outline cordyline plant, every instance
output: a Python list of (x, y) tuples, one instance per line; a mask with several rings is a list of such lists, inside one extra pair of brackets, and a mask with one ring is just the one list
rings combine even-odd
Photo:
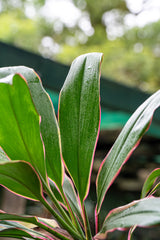
[(128, 121), (108, 154), (101, 164), (96, 181), (97, 201), (95, 212), (95, 233), (92, 235), (84, 200), (88, 197), (94, 155), (100, 126), (100, 68), (102, 57), (102, 53), (89, 53), (76, 58), (72, 64), (68, 75), (60, 93), (59, 99), (58, 120), (57, 121), (52, 103), (48, 95), (42, 86), (40, 77), (31, 69), (24, 66), (0, 68), (0, 184), (11, 191), (26, 198), (41, 202), (53, 216), (52, 220), (31, 216), (10, 214), (0, 211), (0, 237), (12, 237), (22, 239), (61, 239), (65, 240), (70, 239), (84, 240), (99, 239), (107, 239), (107, 234), (117, 229), (129, 229), (128, 239), (130, 239), (136, 226), (148, 226), (160, 223), (160, 198), (153, 196), (159, 185), (154, 186), (155, 179), (160, 175), (160, 168), (153, 171), (147, 179), (142, 190), (141, 199), (115, 209), (108, 213), (101, 226), (99, 219), (101, 206), (107, 191), (120, 171), (122, 167), (139, 143), (143, 135), (150, 126), (153, 114), (160, 104), (160, 90), (146, 100), (135, 112)]

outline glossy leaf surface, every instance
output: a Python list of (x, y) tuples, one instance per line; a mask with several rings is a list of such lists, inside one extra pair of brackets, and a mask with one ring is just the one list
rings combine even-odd
[(12, 191), (20, 195), (30, 199), (37, 200), (41, 200), (42, 198), (42, 193), (41, 184), (37, 175), (31, 166), (27, 163), (23, 161), (5, 161), (7, 162), (0, 163), (0, 185), (2, 185)]
[[(49, 220), (47, 219), (30, 216), (24, 216), (26, 215), (21, 216), (13, 214), (8, 214), (4, 212), (0, 211), (0, 219), (1, 223), (5, 222), (5, 223), (9, 222), (7, 223), (12, 226), (21, 228), (23, 230), (27, 230), (27, 232), (32, 233), (37, 235), (35, 236), (43, 236), (45, 235), (46, 237), (42, 238), (43, 239), (52, 239), (50, 232), (51, 234), (52, 232), (53, 236), (60, 237), (61, 235), (58, 231), (58, 227), (57, 223), (53, 220)], [(45, 233), (44, 231), (40, 232), (38, 230), (36, 231), (29, 228), (29, 227), (31, 223), (31, 228), (34, 224), (35, 227), (40, 227), (41, 229), (45, 229)], [(46, 230), (48, 232), (47, 237), (46, 234)], [(65, 237), (62, 239), (66, 239)], [(56, 228), (56, 230), (53, 229)], [(15, 223), (13, 222), (16, 221)]]
[[(82, 224), (83, 224), (83, 220), (81, 215), (81, 211), (78, 198), (74, 188), (73, 183), (70, 178), (66, 175), (65, 174), (63, 185), (63, 190), (69, 204), (72, 210), (78, 218), (81, 223)], [(50, 181), (50, 186), (54, 194), (59, 202), (64, 206), (65, 206), (64, 202), (61, 195), (57, 189), (53, 182)]]
[(72, 210), (75, 214), (79, 220), (82, 225), (83, 225), (82, 213), (80, 207), (80, 201), (79, 203), (77, 195), (76, 193), (72, 182), (70, 178), (65, 175), (63, 186), (63, 189), (68, 202)]
[(26, 82), (20, 75), (16, 74), (17, 75), (9, 75), (8, 77), (0, 79), (0, 134), (0, 145), (6, 153), (10, 159), (15, 160), (24, 160), (31, 163), (44, 180), (46, 180), (46, 170), (44, 159), (44, 154), (42, 140), (40, 134), (40, 118), (36, 110), (34, 105)]
[(18, 222), (12, 221), (3, 221), (3, 219), (0, 223), (0, 237), (10, 237), (19, 238), (24, 239), (22, 238), (29, 239), (48, 239), (47, 237), (40, 233), (32, 229), (30, 229), (24, 226)]
[(59, 120), (61, 137), (62, 147), (62, 152), (65, 164), (75, 184), (80, 196), (81, 202), (85, 198), (88, 192), (89, 186), (89, 179), (91, 171), (94, 152), (99, 128), (100, 114), (99, 80), (100, 76), (100, 65), (102, 57), (102, 53), (93, 53), (89, 54), (83, 55), (75, 59), (71, 66), (69, 73), (63, 86), (60, 94), (59, 111)]
[(139, 143), (143, 135), (149, 127), (151, 122), (154, 111), (159, 107), (160, 103), (160, 91), (158, 91), (145, 101), (135, 112), (128, 121), (124, 127), (116, 141), (111, 150), (104, 160), (99, 170), (97, 181), (97, 212), (99, 213), (101, 205), (105, 196), (106, 192), (120, 171), (122, 166), (126, 162), (133, 151)]
[(151, 173), (147, 178), (143, 186), (141, 194), (141, 198), (142, 198), (146, 197), (148, 193), (151, 189), (152, 188), (155, 181), (160, 175), (160, 168), (156, 169), (153, 171)]
[(60, 153), (59, 134), (59, 129), (56, 118), (54, 110), (53, 105), (48, 94), (46, 92), (43, 87), (40, 79), (38, 75), (32, 69), (22, 66), (18, 66), (20, 67), (12, 67), (0, 68), (0, 79), (8, 76), (11, 74), (20, 73), (26, 80), (28, 84), (33, 101), (38, 112), (41, 117), (41, 121), (40, 126), (42, 136), (45, 147), (45, 154), (47, 169), (48, 174), (51, 179), (56, 182), (57, 185), (60, 186), (62, 182), (63, 169), (62, 168)]
[(21, 216), (14, 214), (9, 214), (2, 211), (0, 211), (0, 220), (3, 221), (9, 221), (7, 220), (12, 221), (18, 221), (30, 223), (35, 225), (38, 226), (38, 218), (31, 216)]
[[(23, 224), (22, 226), (23, 222), (20, 223), (16, 221), (8, 221), (8, 218), (7, 221), (3, 220), (0, 221), (0, 237), (7, 237), (25, 239), (44, 239), (42, 240), (48, 239), (47, 237), (40, 233), (34, 230), (29, 228), (24, 225)], [(1, 219), (2, 217), (2, 220), (5, 213), (1, 213), (0, 216)], [(13, 215), (7, 214), (7, 218), (11, 217)], [(35, 224), (34, 226), (36, 226)]]
[(0, 237), (6, 237), (4, 238), (8, 237), (6, 238), (10, 237), (8, 238), (12, 237), (10, 238), (25, 239), (27, 238), (32, 239), (43, 239), (41, 238), (35, 237), (30, 234), (27, 232), (23, 230), (15, 228), (7, 227), (9, 228), (5, 228), (1, 229), (0, 227)]
[(106, 239), (106, 235), (108, 231), (109, 232), (119, 229), (124, 230), (122, 229), (128, 228), (135, 225), (142, 227), (153, 225), (160, 223), (160, 198), (149, 197), (151, 198), (146, 198), (141, 200), (135, 201), (127, 205), (115, 209), (109, 213), (105, 220), (101, 230), (97, 235), (97, 239)]

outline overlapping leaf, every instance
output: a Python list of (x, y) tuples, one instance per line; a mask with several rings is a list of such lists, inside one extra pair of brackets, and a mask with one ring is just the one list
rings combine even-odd
[(15, 160), (24, 160), (31, 163), (44, 180), (46, 180), (46, 169), (44, 160), (44, 156), (42, 140), (40, 134), (40, 118), (36, 110), (34, 105), (27, 85), (23, 78), (17, 74), (15, 75), (10, 75), (7, 77), (0, 80), (0, 135), (0, 145), (7, 154), (10, 159)]
[(79, 220), (82, 225), (83, 225), (82, 212), (81, 214), (80, 204), (78, 200), (77, 194), (76, 193), (72, 182), (70, 178), (66, 176), (65, 176), (63, 185), (63, 189), (70, 206), (72, 210), (75, 214)]
[(59, 120), (61, 137), (62, 147), (62, 152), (65, 163), (68, 170), (75, 184), (80, 196), (81, 202), (85, 198), (88, 192), (89, 186), (89, 178), (91, 171), (93, 156), (99, 128), (100, 114), (99, 80), (100, 74), (100, 64), (102, 57), (102, 53), (93, 53), (80, 56), (72, 63), (69, 73), (64, 84), (60, 94), (59, 113)]
[(102, 228), (95, 238), (96, 239), (106, 239), (106, 234), (117, 229), (122, 229), (128, 228), (135, 225), (142, 227), (158, 224), (160, 223), (160, 198), (157, 198), (151, 197), (149, 198), (145, 198), (141, 200), (135, 201), (127, 205), (118, 208), (111, 211), (106, 218), (102, 227)]
[[(83, 225), (83, 220), (81, 215), (81, 211), (78, 198), (76, 193), (72, 182), (70, 178), (66, 175), (65, 174), (63, 185), (63, 190), (67, 199), (68, 202), (72, 210), (78, 218), (81, 224)], [(60, 203), (64, 206), (65, 206), (64, 202), (61, 195), (57, 189), (53, 182), (50, 181), (50, 186), (54, 194)]]
[[(32, 239), (42, 239), (42, 238), (34, 237), (34, 236), (23, 230), (15, 228), (7, 227), (9, 228), (6, 228), (0, 229), (0, 237), (3, 237), (7, 238), (5, 237), (9, 238), (8, 237), (19, 239), (27, 239), (25, 238)], [(44, 239), (45, 239), (44, 237), (43, 240)]]
[[(38, 236), (37, 238), (38, 240), (41, 235), (42, 237), (42, 239), (52, 239), (52, 237), (48, 237), (52, 234), (54, 236), (61, 239), (61, 237), (63, 237), (62, 239), (69, 239), (64, 237), (59, 233), (57, 228), (59, 227), (57, 223), (53, 220), (49, 220), (47, 219), (30, 216), (24, 216), (26, 215), (21, 216), (13, 214), (8, 214), (4, 212), (0, 211), (0, 221), (3, 225), (5, 221), (5, 224), (9, 223), (7, 224), (16, 228), (18, 228), (17, 227), (24, 231), (26, 231), (33, 236)], [(46, 232), (45, 233), (41, 232), (38, 231), (38, 232), (33, 229), (32, 230), (32, 226), (39, 227), (44, 230), (51, 234), (50, 234), (46, 236)], [(46, 237), (43, 238), (44, 234)], [(30, 229), (30, 225), (31, 223), (31, 227)], [(15, 223), (13, 222), (16, 221)], [(23, 224), (26, 223), (28, 224)], [(55, 228), (56, 230), (53, 229)], [(22, 233), (23, 235), (23, 232)]]
[(38, 232), (28, 228), (17, 222), (11, 221), (0, 221), (0, 237), (7, 237), (25, 239), (34, 239), (38, 240), (39, 239), (44, 240), (48, 239), (47, 237), (42, 234)]
[(53, 106), (48, 94), (46, 92), (43, 87), (41, 83), (41, 81), (37, 74), (31, 69), (23, 66), (18, 66), (20, 67), (12, 67), (0, 68), (0, 81), (2, 81), (1, 79), (8, 77), (13, 74), (19, 73), (23, 76), (24, 76), (28, 84), (33, 101), (38, 112), (41, 117), (41, 121), (40, 126), (42, 136), (45, 147), (45, 154), (48, 176), (54, 181), (55, 181), (58, 186), (61, 186), (62, 182), (63, 169), (62, 168), (60, 153), (59, 134), (59, 129), (56, 118)]
[(143, 186), (141, 194), (141, 198), (143, 198), (147, 196), (148, 192), (152, 189), (153, 185), (156, 180), (160, 175), (160, 168), (153, 170), (149, 176), (147, 178)]
[[(16, 221), (8, 221), (9, 216), (11, 217), (13, 215), (8, 215), (7, 213), (7, 221), (3, 220), (1, 220), (0, 223), (0, 237), (8, 237), (24, 239), (44, 239), (42, 240), (50, 239), (45, 236), (47, 235), (42, 235), (44, 234), (40, 233), (29, 227), (29, 228), (26, 226), (32, 226), (37, 227), (37, 226), (30, 223), (29, 224), (27, 223), (23, 224), (23, 222), (20, 223)], [(3, 216), (3, 212), (2, 215)], [(1, 218), (3, 219), (3, 217)]]
[(30, 165), (29, 163), (22, 161), (5, 161), (7, 162), (0, 163), (0, 185), (4, 186), (10, 190), (20, 195), (34, 200), (39, 200), (39, 202), (42, 198), (42, 189), (40, 181), (36, 173)]
[(143, 135), (149, 127), (151, 122), (154, 111), (160, 106), (160, 91), (158, 91), (147, 99), (135, 112), (128, 121), (117, 139), (111, 150), (107, 156), (104, 160), (101, 166), (98, 174), (97, 183), (97, 211), (99, 214), (100, 208), (107, 190), (110, 186), (121, 169), (123, 165), (129, 157), (132, 152), (136, 147), (141, 139)]

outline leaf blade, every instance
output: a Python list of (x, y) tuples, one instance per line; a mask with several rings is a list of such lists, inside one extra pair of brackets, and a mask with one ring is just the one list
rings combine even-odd
[(115, 209), (110, 212), (106, 218), (103, 225), (101, 230), (100, 231), (97, 235), (98, 240), (99, 239), (105, 239), (107, 233), (113, 231), (117, 229), (122, 229), (122, 230), (136, 225), (142, 227), (153, 225), (160, 223), (160, 211), (159, 206), (160, 202), (160, 198), (148, 197), (150, 198), (146, 198), (139, 200), (138, 200), (126, 205)]
[(64, 161), (69, 172), (75, 184), (80, 196), (81, 201), (86, 197), (88, 192), (89, 186), (89, 178), (92, 166), (93, 161), (93, 157), (99, 129), (100, 113), (99, 83), (99, 77), (100, 65), (102, 58), (102, 54), (98, 53), (93, 53), (80, 56), (72, 63), (69, 73), (60, 93), (59, 110), (59, 121), (61, 138), (62, 148), (62, 153)]
[(63, 189), (66, 197), (73, 212), (74, 212), (82, 226), (83, 226), (83, 223), (82, 214), (79, 201), (72, 182), (70, 178), (66, 175), (65, 176), (63, 185)]
[(160, 174), (160, 168), (156, 168), (158, 169), (153, 170), (149, 175), (146, 180), (142, 188), (141, 194), (141, 198), (143, 198), (147, 196), (147, 194), (151, 189), (154, 183), (158, 176), (159, 178)]
[(22, 161), (8, 161), (0, 164), (0, 185), (1, 185), (7, 188), (17, 194), (30, 199), (39, 201), (43, 198), (42, 193), (42, 187), (39, 179), (36, 172), (33, 169), (29, 163)]
[(60, 147), (60, 141), (59, 128), (55, 114), (54, 108), (50, 98), (49, 96), (43, 87), (40, 79), (36, 72), (32, 69), (27, 67), (21, 66), (17, 66), (19, 67), (8, 67), (0, 68), (0, 78), (2, 78), (6, 77), (11, 74), (13, 74), (20, 73), (26, 80), (28, 84), (33, 101), (38, 112), (41, 117), (41, 121), (40, 126), (42, 136), (45, 148), (45, 155), (47, 171), (49, 177), (59, 186), (61, 186), (63, 177), (63, 173), (64, 169), (63, 170), (60, 153), (61, 152)]
[[(10, 159), (15, 160), (24, 160), (31, 163), (31, 164), (46, 182), (46, 168), (44, 158), (44, 152), (43, 145), (40, 133), (40, 118), (36, 110), (34, 105), (26, 82), (20, 75), (16, 74), (17, 75), (10, 75), (7, 77), (0, 80), (0, 90), (3, 94), (0, 95), (0, 112), (1, 110), (0, 119), (0, 145)], [(6, 78), (8, 82), (6, 84)]]
[(99, 213), (103, 200), (107, 191), (114, 180), (120, 171), (125, 162), (126, 162), (131, 154), (138, 145), (143, 135), (148, 129), (151, 123), (154, 112), (159, 106), (160, 98), (160, 91), (158, 91), (147, 99), (134, 113), (130, 118), (122, 130), (119, 136), (108, 154), (103, 161), (99, 170), (96, 182), (97, 188), (97, 213)]

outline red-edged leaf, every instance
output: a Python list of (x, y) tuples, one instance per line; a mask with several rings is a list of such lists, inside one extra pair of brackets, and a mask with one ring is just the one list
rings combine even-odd
[(143, 135), (149, 127), (151, 122), (154, 111), (159, 107), (160, 103), (160, 91), (158, 91), (147, 99), (135, 112), (128, 121), (117, 139), (111, 150), (102, 163), (98, 173), (97, 182), (97, 213), (99, 213), (106, 192), (120, 171), (124, 163), (126, 162), (133, 151), (139, 143)]
[(49, 96), (43, 87), (41, 81), (39, 77), (34, 71), (34, 70), (23, 66), (19, 66), (17, 67), (10, 67), (0, 68), (0, 79), (8, 76), (11, 74), (20, 73), (26, 80), (28, 84), (33, 101), (38, 112), (41, 117), (40, 129), (45, 147), (45, 156), (47, 168), (47, 172), (50, 178), (54, 181), (55, 181), (58, 186), (61, 186), (62, 182), (63, 175), (63, 171), (60, 154), (59, 133), (59, 129), (56, 118), (54, 108)]
[[(63, 185), (63, 190), (69, 204), (73, 212), (74, 212), (78, 219), (81, 224), (82, 226), (83, 224), (82, 214), (81, 212), (80, 203), (77, 194), (76, 194), (72, 180), (66, 175), (65, 174)], [(60, 204), (66, 208), (65, 204), (60, 193), (53, 182), (51, 181), (49, 181), (52, 191), (56, 197)]]
[(59, 121), (61, 138), (62, 146), (62, 152), (65, 164), (74, 182), (82, 202), (88, 193), (90, 177), (93, 159), (94, 152), (98, 134), (100, 118), (100, 108), (99, 85), (100, 69), (100, 65), (102, 58), (102, 53), (92, 53), (83, 55), (75, 59), (71, 66), (70, 70), (62, 89), (60, 94), (59, 111)]
[(147, 178), (143, 186), (141, 194), (141, 198), (142, 198), (146, 197), (148, 193), (151, 189), (154, 183), (159, 176), (160, 178), (160, 168), (156, 168), (158, 169), (153, 170)]
[(95, 239), (106, 239), (107, 232), (111, 232), (117, 229), (126, 230), (124, 229), (129, 228), (135, 225), (142, 227), (158, 224), (160, 223), (160, 198), (149, 197), (151, 198), (146, 198), (136, 201), (133, 202), (129, 204), (115, 209), (110, 212), (106, 218), (100, 231), (95, 237)]
[(5, 237), (9, 238), (8, 237), (19, 239), (27, 239), (25, 238), (32, 239), (43, 239), (36, 236), (35, 237), (33, 236), (29, 233), (23, 230), (15, 228), (7, 227), (9, 228), (1, 229), (0, 230), (0, 237), (4, 238), (3, 237), (7, 238)]
[[(0, 237), (7, 237), (25, 239), (39, 239), (44, 240), (49, 239), (47, 236), (40, 233), (23, 225), (18, 222), (12, 221), (0, 221)], [(34, 226), (36, 225), (31, 224)]]
[(128, 233), (128, 239), (126, 240), (131, 240), (134, 232), (137, 226), (136, 224), (135, 226), (131, 227)]
[[(45, 236), (47, 237), (43, 239), (54, 239), (54, 236), (58, 238), (55, 239), (62, 239), (67, 240), (71, 238), (65, 237), (65, 234), (63, 234), (63, 229), (62, 231), (62, 235), (60, 231), (57, 230), (60, 230), (55, 228), (57, 228), (57, 224), (53, 223), (52, 220), (50, 221), (47, 219), (30, 216), (21, 216), (13, 214), (8, 214), (4, 212), (0, 211), (0, 221), (9, 221), (9, 224), (11, 224), (10, 220), (11, 221), (19, 221), (22, 226), (21, 228), (24, 229), (28, 228), (24, 225), (23, 226), (23, 221), (25, 223), (30, 223), (35, 225), (39, 227), (44, 230), (45, 230), (44, 234), (43, 231), (39, 233), (39, 231), (38, 230), (37, 235), (45, 235)], [(47, 236), (46, 235), (46, 230), (49, 234)], [(53, 238), (51, 237), (49, 236), (53, 236)]]
[(42, 197), (43, 199), (42, 192), (42, 187), (39, 179), (37, 174), (34, 170), (30, 165), (29, 163), (22, 161), (8, 161), (4, 162), (4, 160), (0, 165), (0, 185), (2, 185), (17, 194), (33, 200), (37, 200), (41, 201)]
[(40, 133), (40, 118), (36, 110), (31, 97), (26, 81), (19, 75), (15, 74), (16, 75), (10, 75), (5, 78), (0, 78), (0, 141), (0, 145), (10, 159), (15, 160), (24, 160), (31, 163), (41, 177), (46, 181), (46, 169), (45, 165), (44, 156), (43, 145)]
[(74, 212), (82, 226), (83, 226), (82, 211), (81, 213), (80, 203), (79, 201), (76, 193), (72, 182), (70, 178), (65, 175), (63, 186), (63, 189), (68, 202), (73, 212)]

